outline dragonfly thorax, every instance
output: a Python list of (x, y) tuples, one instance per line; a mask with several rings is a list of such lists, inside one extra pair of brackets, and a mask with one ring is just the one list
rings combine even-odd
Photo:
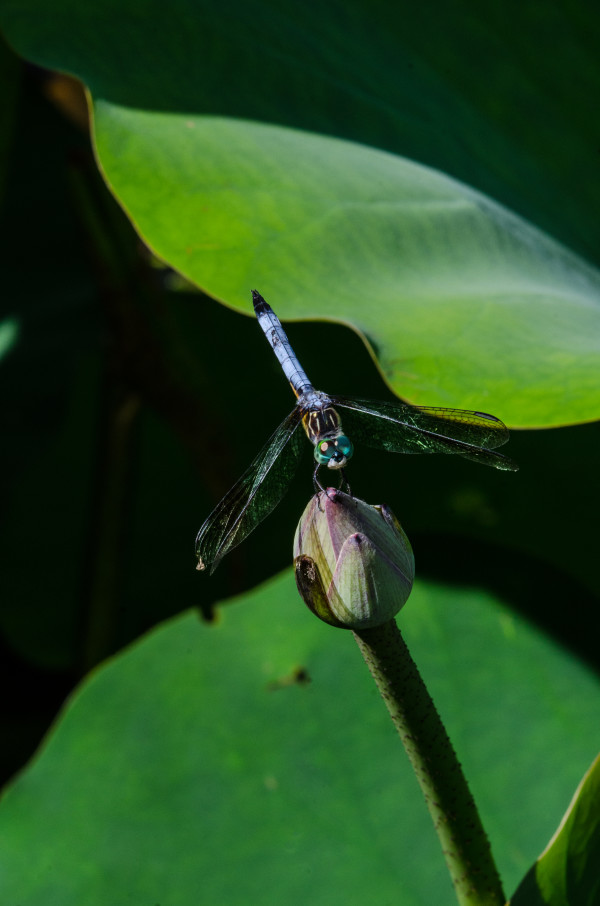
[(353, 446), (351, 441), (343, 432), (340, 417), (336, 410), (325, 403), (322, 408), (310, 409), (303, 417), (303, 426), (310, 441), (315, 447), (314, 456), (317, 463), (331, 469), (338, 469), (343, 468), (351, 457), (353, 452)]

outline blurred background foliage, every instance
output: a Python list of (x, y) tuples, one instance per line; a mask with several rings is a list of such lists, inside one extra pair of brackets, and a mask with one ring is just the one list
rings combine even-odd
[[(291, 407), (291, 394), (254, 321), (209, 299), (152, 258), (97, 173), (80, 84), (39, 66), (77, 74), (97, 98), (146, 109), (243, 116), (350, 138), (427, 163), (489, 194), (599, 266), (600, 237), (597, 120), (599, 15), (589, 6), (488, 3), (474, 10), (470, 4), (405, 9), (379, 0), (373, 4), (326, 4), (320, 18), (294, 4), (201, 4), (180, 0), (170, 7), (63, 2), (42, 16), (43, 3), (0, 4), (0, 21), (11, 44), (34, 64), (21, 62), (7, 44), (0, 51), (3, 96), (0, 168), (4, 225), (4, 287), (0, 336), (3, 436), (1, 667), (4, 687), (2, 773), (5, 780), (25, 763), (68, 692), (95, 665), (161, 621), (192, 606), (210, 618), (215, 601), (251, 588), (290, 563), (293, 529), (312, 489), (308, 468), (294, 483), (281, 506), (210, 580), (194, 571), (193, 540), (201, 522)], [(418, 575), (449, 585), (486, 587), (599, 670), (597, 537), (599, 424), (549, 430), (513, 432), (508, 452), (522, 471), (510, 476), (444, 457), (356, 456), (351, 483), (358, 497), (390, 503), (414, 545)], [(359, 336), (330, 322), (287, 324), (290, 341), (317, 386), (359, 397), (391, 398)], [(251, 348), (253, 380), (269, 389), (257, 413), (242, 400)], [(215, 343), (214, 336), (227, 336), (230, 354)]]

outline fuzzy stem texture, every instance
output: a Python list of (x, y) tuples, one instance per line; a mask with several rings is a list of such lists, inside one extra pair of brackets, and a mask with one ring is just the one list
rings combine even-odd
[(353, 632), (357, 643), (382, 696), (402, 741), (426, 800), (444, 855), (460, 906), (503, 906), (505, 900), (499, 875), (473, 798), (452, 745), (431, 698), (395, 621), (391, 620), (380, 626)]

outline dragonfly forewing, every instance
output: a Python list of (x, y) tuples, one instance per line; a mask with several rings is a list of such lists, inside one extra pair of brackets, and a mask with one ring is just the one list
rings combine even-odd
[(247, 470), (211, 513), (201, 528), (196, 539), (196, 555), (198, 559), (198, 569), (207, 569), (212, 573), (225, 555), (244, 540), (275, 508), (284, 496), (296, 469), (303, 450), (303, 432), (298, 430), (301, 424), (301, 412), (297, 407), (286, 418), (269, 439)]
[(515, 471), (519, 468), (511, 459), (493, 451), (508, 440), (509, 432), (505, 425), (498, 419), (486, 413), (435, 407), (414, 407), (404, 403), (379, 402), (350, 399), (331, 395), (333, 405), (340, 408), (345, 431), (354, 441), (389, 452), (408, 453), (443, 453), (460, 455), (468, 459), (504, 470)]

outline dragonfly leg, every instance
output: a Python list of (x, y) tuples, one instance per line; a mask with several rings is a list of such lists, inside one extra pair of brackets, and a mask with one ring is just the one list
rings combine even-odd
[(320, 494), (323, 493), (328, 495), (328, 489), (324, 488), (318, 479), (318, 474), (320, 466), (318, 464), (314, 471), (313, 476), (313, 484), (315, 492), (319, 497), (319, 507), (322, 511), (320, 500)]
[[(328, 494), (328, 489), (324, 488), (318, 479), (319, 466), (318, 464), (313, 473), (313, 483), (315, 494), (320, 495), (320, 493)], [(341, 492), (345, 488), (347, 494), (352, 496), (350, 486), (345, 474), (344, 470), (340, 470), (340, 482), (338, 488)], [(320, 506), (320, 499), (319, 501), (319, 508)]]
[(318, 479), (319, 465), (317, 464), (313, 474), (313, 485), (315, 493), (318, 497), (319, 501), (318, 505), (320, 510), (322, 510), (320, 499), (320, 493), (326, 493), (326, 491), (321, 484)]
[(341, 480), (339, 490), (343, 490), (345, 487), (345, 491), (350, 497), (352, 494), (350, 486), (344, 470), (341, 468)]
[(318, 474), (320, 466), (318, 464), (314, 470), (313, 477), (313, 484), (314, 490), (316, 494), (320, 492), (325, 493), (325, 488), (321, 484), (318, 479)]

